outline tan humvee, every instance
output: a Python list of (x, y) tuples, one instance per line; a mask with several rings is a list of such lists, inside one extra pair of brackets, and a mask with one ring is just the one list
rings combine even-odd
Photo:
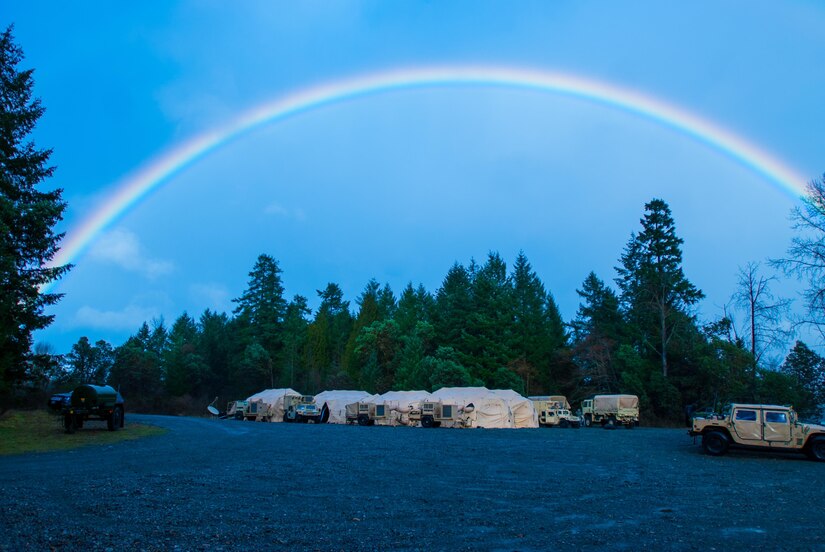
[(258, 399), (253, 401), (248, 401), (247, 405), (243, 412), (243, 417), (245, 421), (269, 421), (270, 417), (270, 405), (262, 400)]
[(704, 417), (695, 417), (689, 434), (694, 437), (701, 436), (703, 450), (710, 455), (717, 456), (725, 454), (730, 447), (748, 448), (752, 450), (802, 452), (812, 459), (825, 462), (825, 426), (803, 423), (798, 421), (797, 413), (789, 406), (753, 404), (733, 404), (721, 414)]
[(571, 427), (578, 428), (581, 424), (581, 419), (570, 411), (570, 405), (565, 396), (531, 396), (530, 398), (538, 415), (538, 421), (541, 426), (566, 428)]

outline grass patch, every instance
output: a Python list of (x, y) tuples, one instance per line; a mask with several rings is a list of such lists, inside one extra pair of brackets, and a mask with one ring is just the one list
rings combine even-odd
[(85, 446), (111, 444), (165, 433), (166, 429), (140, 424), (130, 424), (127, 415), (125, 427), (116, 431), (108, 431), (106, 421), (86, 421), (83, 428), (70, 435), (64, 433), (61, 417), (50, 414), (44, 411), (9, 411), (0, 418), (0, 456), (72, 449)]

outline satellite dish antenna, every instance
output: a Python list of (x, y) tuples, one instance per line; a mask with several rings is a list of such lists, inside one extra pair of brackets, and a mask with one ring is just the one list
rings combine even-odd
[(221, 414), (216, 406), (214, 406), (217, 401), (219, 397), (215, 397), (215, 398), (207, 407), (208, 412), (214, 416), (218, 416)]

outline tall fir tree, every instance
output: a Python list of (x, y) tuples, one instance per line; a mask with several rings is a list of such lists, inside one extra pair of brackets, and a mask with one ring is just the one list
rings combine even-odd
[(37, 148), (29, 138), (44, 110), (39, 99), (33, 98), (33, 71), (18, 69), (23, 57), (22, 49), (15, 43), (11, 26), (0, 35), (0, 291), (0, 410), (8, 406), (12, 387), (24, 380), (27, 359), (31, 350), (33, 332), (46, 327), (53, 321), (53, 315), (45, 314), (45, 308), (58, 302), (62, 295), (40, 291), (41, 287), (57, 280), (69, 270), (70, 266), (49, 266), (57, 251), (62, 234), (55, 233), (53, 227), (61, 220), (66, 204), (62, 199), (62, 190), (41, 191), (37, 187), (53, 174), (54, 168), (49, 165), (51, 150)]
[(662, 377), (668, 378), (668, 346), (681, 327), (693, 322), (689, 310), (705, 295), (685, 277), (682, 266), (682, 239), (676, 235), (675, 224), (669, 206), (662, 199), (654, 199), (645, 205), (645, 214), (641, 220), (642, 230), (638, 235), (632, 234), (621, 258), (621, 266), (616, 268), (619, 276), (616, 281), (622, 293), (621, 298), (630, 323), (641, 345), (656, 355), (660, 362)]

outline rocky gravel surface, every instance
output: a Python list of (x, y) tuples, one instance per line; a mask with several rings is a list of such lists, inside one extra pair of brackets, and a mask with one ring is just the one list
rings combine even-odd
[(115, 445), (0, 458), (0, 550), (400, 550), (727, 550), (780, 549), (825, 550), (825, 464), (806, 460), (803, 456), (733, 452), (721, 458), (707, 457), (682, 429), (605, 430), (601, 429), (465, 430), (253, 423), (195, 418), (133, 415), (126, 422), (136, 421), (168, 428), (165, 435)]

